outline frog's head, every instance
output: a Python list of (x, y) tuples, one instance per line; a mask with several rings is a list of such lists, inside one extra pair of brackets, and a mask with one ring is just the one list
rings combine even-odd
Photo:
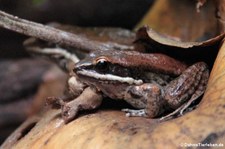
[[(94, 52), (92, 53), (86, 58), (82, 60), (78, 63), (75, 66), (74, 71), (80, 79), (84, 82), (88, 84), (95, 84), (95, 85), (99, 83), (103, 84), (112, 84), (112, 83), (116, 84), (120, 83), (127, 84), (134, 84), (138, 85), (143, 83), (142, 79), (137, 79), (137, 70), (132, 67), (127, 67), (123, 64), (125, 61), (124, 57), (118, 53), (114, 51), (100, 51), (102, 52), (97, 51), (99, 52)], [(120, 63), (122, 59), (123, 63)]]

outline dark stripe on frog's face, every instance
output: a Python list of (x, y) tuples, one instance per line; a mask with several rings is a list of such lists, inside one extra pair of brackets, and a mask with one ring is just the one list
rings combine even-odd
[(123, 83), (135, 84), (139, 84), (143, 83), (143, 81), (139, 79), (134, 79), (136, 78), (138, 78), (134, 75), (138, 73), (134, 73), (134, 69), (132, 69), (126, 68), (117, 64), (113, 64), (109, 62), (106, 58), (102, 57), (98, 57), (98, 58), (91, 61), (85, 60), (85, 59), (75, 65), (75, 67), (74, 72), (78, 74), (79, 75), (85, 76), (90, 78), (91, 77), (96, 79), (100, 81), (115, 81)]
[(124, 67), (117, 64), (113, 64), (105, 58), (101, 56), (102, 57), (95, 58), (97, 59), (91, 60), (85, 59), (76, 64), (74, 70), (83, 70), (90, 71), (101, 74), (109, 74), (122, 77), (133, 77), (133, 75), (137, 73), (133, 72), (135, 71), (135, 69), (129, 68)]

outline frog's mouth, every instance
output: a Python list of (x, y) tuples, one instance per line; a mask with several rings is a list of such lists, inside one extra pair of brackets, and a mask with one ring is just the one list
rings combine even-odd
[(130, 77), (123, 77), (115, 75), (109, 74), (101, 74), (96, 72), (92, 70), (93, 71), (83, 70), (80, 70), (76, 71), (76, 74), (84, 79), (85, 79), (85, 77), (91, 78), (97, 80), (95, 81), (104, 82), (116, 82), (125, 83), (138, 85), (143, 84), (143, 81), (139, 79), (138, 80)]

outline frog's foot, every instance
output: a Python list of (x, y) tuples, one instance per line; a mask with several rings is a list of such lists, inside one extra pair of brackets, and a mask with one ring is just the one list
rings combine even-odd
[(68, 101), (69, 101), (75, 98), (76, 96), (73, 94), (67, 94), (60, 97), (47, 97), (46, 100), (46, 105), (49, 106), (54, 109), (59, 109), (59, 108), (64, 106), (67, 100)]
[[(167, 114), (169, 115), (164, 116), (159, 119), (161, 121), (163, 121), (171, 119), (177, 115), (183, 115), (183, 111), (186, 109), (183, 109), (185, 105), (184, 105), (180, 107), (171, 113)], [(181, 112), (182, 110), (182, 114)]]
[(175, 116), (181, 116), (185, 113), (184, 112), (190, 111), (195, 108), (196, 108), (196, 106), (192, 107), (191, 106), (192, 103), (200, 96), (205, 92), (202, 90), (197, 90), (190, 100), (186, 103), (185, 103), (180, 107), (171, 113), (167, 115), (160, 118), (160, 121), (167, 120), (168, 120), (174, 117)]
[[(190, 100), (186, 103), (185, 103), (180, 107), (171, 113), (167, 115), (160, 118), (160, 121), (168, 120), (176, 116), (181, 116), (188, 111), (190, 111), (195, 108), (197, 107), (195, 106), (191, 107), (191, 105), (200, 95), (199, 96), (195, 96), (195, 93)], [(202, 95), (203, 93), (203, 92), (201, 93)], [(197, 92), (199, 93), (201, 92)]]
[(79, 110), (75, 100), (73, 101), (72, 101), (63, 105), (61, 108), (62, 109), (61, 113), (62, 117), (66, 124), (67, 123), (71, 121), (71, 120), (75, 118)]
[(148, 117), (144, 109), (138, 110), (126, 109), (122, 109), (123, 112), (125, 112), (127, 117)]
[(73, 100), (69, 102), (65, 103), (64, 104), (62, 107), (62, 112), (61, 112), (63, 120), (64, 118), (65, 123), (67, 123), (74, 119), (80, 111), (85, 110), (89, 110), (96, 109), (101, 103), (103, 97), (101, 93), (100, 92), (96, 92), (96, 90), (89, 87), (82, 92), (82, 94)]

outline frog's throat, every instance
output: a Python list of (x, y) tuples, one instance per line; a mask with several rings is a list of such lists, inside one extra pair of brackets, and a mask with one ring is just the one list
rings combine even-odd
[(91, 77), (99, 80), (110, 81), (118, 81), (122, 83), (126, 83), (131, 84), (139, 85), (143, 84), (143, 81), (139, 79), (139, 80), (134, 79), (130, 77), (122, 77), (110, 74), (101, 74), (91, 71), (83, 70), (79, 70), (81, 71), (77, 71), (77, 75), (78, 74), (85, 76)]

